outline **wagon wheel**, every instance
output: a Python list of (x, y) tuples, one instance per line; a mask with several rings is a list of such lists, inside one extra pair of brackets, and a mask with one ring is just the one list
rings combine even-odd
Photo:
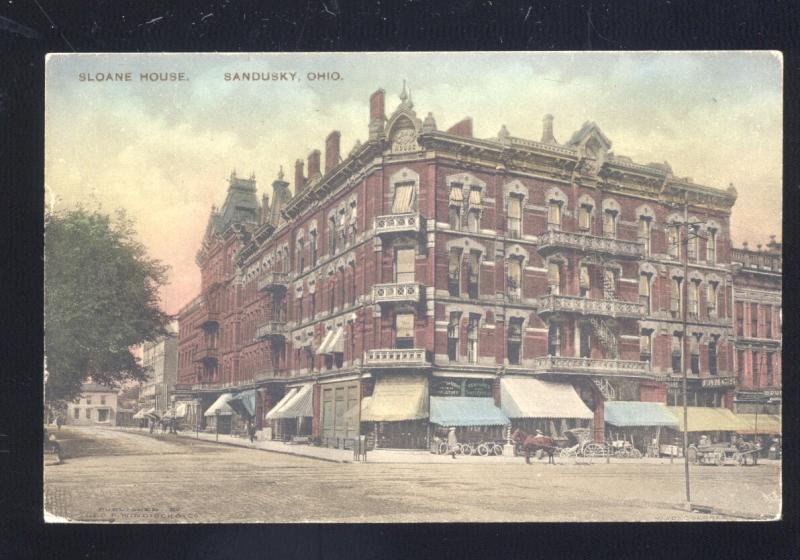
[(448, 447), (447, 443), (443, 442), (441, 442), (438, 447), (438, 453), (441, 454), (446, 454), (448, 449)]
[(589, 457), (600, 457), (605, 456), (607, 452), (606, 448), (603, 444), (594, 442), (585, 445), (583, 449), (583, 455)]
[(745, 465), (745, 455), (739, 452), (735, 452), (737, 453), (734, 453), (733, 458), (738, 466), (742, 466)]
[(631, 457), (635, 459), (639, 459), (642, 458), (642, 454), (640, 450), (634, 448), (631, 452)]
[(495, 444), (493, 448), (494, 455), (497, 456), (502, 456), (503, 454), (503, 445), (499, 444)]
[(481, 443), (477, 448), (477, 454), (484, 457), (489, 455), (489, 447), (486, 443)]
[(472, 447), (469, 444), (465, 443), (461, 445), (461, 454), (462, 454), (466, 456), (471, 455), (473, 451)]
[(462, 444), (458, 443), (457, 443), (453, 446), (452, 450), (457, 454), (461, 454), (462, 452)]

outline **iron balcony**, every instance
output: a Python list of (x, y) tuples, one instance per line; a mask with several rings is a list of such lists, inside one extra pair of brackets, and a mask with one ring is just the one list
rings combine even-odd
[(430, 366), (425, 349), (375, 349), (366, 351), (364, 361), (365, 367), (380, 368), (422, 368)]
[(421, 217), (419, 213), (406, 213), (402, 214), (392, 214), (379, 216), (375, 218), (374, 222), (375, 234), (380, 235), (403, 233), (419, 233), (421, 229)]
[(256, 339), (261, 340), (270, 338), (285, 337), (286, 331), (286, 326), (285, 322), (279, 321), (266, 321), (258, 326), (256, 330)]
[(570, 249), (588, 253), (602, 254), (620, 258), (640, 259), (644, 257), (644, 244), (636, 241), (622, 240), (610, 237), (590, 235), (586, 233), (568, 232), (556, 230), (550, 230), (540, 236), (538, 251), (544, 256), (562, 249)]
[(402, 283), (391, 283), (374, 285), (372, 291), (373, 301), (376, 303), (419, 303), (422, 288), (421, 284), (414, 282), (404, 282)]
[(538, 313), (541, 315), (561, 312), (617, 318), (642, 318), (645, 313), (645, 307), (642, 303), (619, 300), (601, 300), (575, 296), (551, 294), (538, 298)]
[(598, 359), (574, 357), (550, 356), (534, 358), (532, 365), (524, 367), (534, 373), (594, 374), (606, 376), (627, 377), (652, 377), (650, 363), (641, 361), (610, 359)]

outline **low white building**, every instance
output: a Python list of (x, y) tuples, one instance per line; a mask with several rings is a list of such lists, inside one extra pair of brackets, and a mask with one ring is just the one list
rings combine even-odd
[(68, 404), (67, 410), (66, 425), (99, 425), (112, 426), (116, 425), (117, 415), (117, 389), (90, 382), (82, 384), (81, 395), (77, 402)]

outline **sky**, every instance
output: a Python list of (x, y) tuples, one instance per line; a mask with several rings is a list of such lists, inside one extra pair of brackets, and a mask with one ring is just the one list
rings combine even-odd
[[(555, 138), (563, 143), (587, 120), (595, 121), (612, 142), (612, 151), (641, 163), (669, 161), (675, 175), (722, 190), (733, 182), (739, 196), (731, 219), (734, 245), (767, 243), (771, 233), (782, 239), (782, 58), (778, 52), (725, 52), (457, 53), (178, 54), (89, 54), (49, 55), (46, 67), (45, 202), (59, 210), (79, 204), (109, 212), (122, 206), (135, 221), (138, 235), (152, 255), (170, 266), (170, 284), (162, 290), (162, 307), (173, 314), (200, 292), (200, 274), (194, 258), (202, 240), (211, 206), (223, 204), (231, 170), (244, 177), (255, 173), (259, 191), (268, 193), (281, 165), (291, 182), (295, 160), (318, 148), (324, 152), (324, 139), (331, 130), (341, 130), (343, 156), (368, 135), (368, 98), (377, 88), (385, 88), (387, 116), (398, 106), (403, 80), (407, 81), (418, 117), (432, 112), (441, 131), (467, 116), (472, 117), (475, 137), (493, 138), (504, 124), (513, 136), (539, 140), (545, 113), (553, 114)], [(295, 81), (225, 81), (225, 72), (295, 72)], [(185, 81), (139, 81), (141, 72), (183, 72)], [(80, 73), (90, 75), (131, 72), (131, 81), (81, 81)], [(327, 74), (327, 79), (309, 79), (309, 74)]]

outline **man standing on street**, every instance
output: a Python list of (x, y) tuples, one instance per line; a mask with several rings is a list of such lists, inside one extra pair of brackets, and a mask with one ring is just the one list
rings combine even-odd
[(254, 423), (250, 420), (248, 420), (247, 425), (247, 431), (250, 441), (251, 444), (253, 444), (255, 439), (255, 435), (256, 431)]
[(455, 449), (458, 442), (457, 440), (455, 428), (451, 427), (448, 434), (448, 450), (451, 454), (452, 458), (455, 459), (456, 453)]

